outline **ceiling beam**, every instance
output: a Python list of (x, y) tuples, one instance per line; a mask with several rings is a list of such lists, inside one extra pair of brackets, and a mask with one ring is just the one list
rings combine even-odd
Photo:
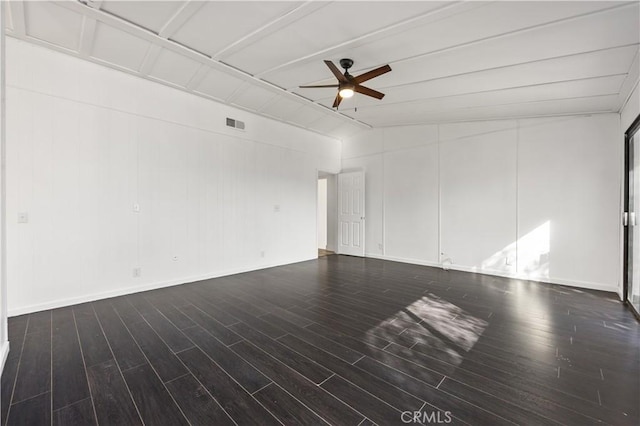
[[(434, 119), (430, 116), (420, 121), (411, 121), (399, 124), (381, 124), (376, 126), (376, 129), (385, 129), (412, 126), (439, 125), (462, 123), (482, 122), (491, 121), (510, 121), (515, 122), (519, 120), (527, 120), (537, 118), (559, 118), (574, 119), (577, 117), (601, 114), (609, 114), (611, 111), (600, 111), (594, 109), (582, 111), (577, 113), (557, 113), (543, 114), (521, 115), (514, 115), (506, 117), (502, 116), (496, 116), (492, 118), (472, 118), (468, 117), (443, 119), (439, 118)], [(498, 133), (505, 130), (495, 130), (486, 132), (473, 136), (479, 136)], [(469, 138), (468, 136), (461, 139)]]
[(205, 64), (201, 64), (197, 71), (195, 73), (190, 79), (186, 86), (187, 90), (192, 91), (199, 87), (200, 83), (205, 79), (211, 69)]
[(225, 103), (231, 104), (244, 92), (251, 87), (251, 83), (247, 81), (246, 81), (241, 84), (230, 94), (224, 99)]
[(13, 34), (19, 37), (24, 37), (26, 34), (26, 23), (25, 16), (24, 5), (23, 1), (13, 1), (7, 2), (9, 5), (11, 15), (13, 27)]
[[(256, 111), (260, 113), (261, 113), (271, 106), (283, 98), (279, 97), (281, 96), (276, 96), (268, 101), (262, 106), (258, 109)], [(300, 109), (301, 108), (304, 106), (300, 105)]]
[(149, 75), (153, 69), (154, 66), (162, 50), (162, 47), (156, 44), (150, 44), (144, 57), (139, 69), (140, 74), (145, 75)]
[(88, 6), (97, 10), (98, 10), (101, 8), (103, 1), (104, 0), (80, 0), (80, 2)]
[(83, 15), (83, 19), (78, 52), (81, 57), (89, 57), (92, 53), (95, 34), (96, 29), (97, 25), (97, 21), (93, 19)]
[[(506, 102), (490, 103), (486, 103), (482, 105), (467, 106), (439, 107), (432, 110), (421, 109), (419, 104), (411, 106), (411, 110), (413, 114), (428, 116), (428, 115), (448, 113), (458, 111), (480, 110), (501, 107), (513, 107), (523, 105), (532, 105), (546, 103), (557, 103), (566, 101), (607, 98), (612, 101), (617, 97), (618, 93), (606, 93), (600, 94), (580, 96), (573, 96), (534, 100), (529, 100)], [(614, 107), (607, 107), (596, 112), (604, 113), (609, 112), (616, 112)], [(366, 112), (376, 112), (370, 108)], [(578, 115), (586, 113), (584, 112), (579, 112)], [(386, 115), (383, 110), (381, 114)]]
[[(387, 102), (383, 104), (369, 104), (356, 107), (361, 111), (374, 111), (381, 108), (387, 108), (392, 106), (409, 105), (417, 109), (423, 104), (428, 104), (433, 101), (477, 95), (488, 95), (495, 93), (514, 91), (519, 89), (536, 88), (541, 88), (545, 86), (559, 86), (575, 82), (581, 82), (590, 81), (615, 77), (621, 77), (627, 74), (612, 74), (610, 75), (602, 75), (591, 77), (569, 79), (565, 80), (547, 81), (542, 83), (528, 84), (513, 86), (494, 88), (483, 90), (464, 92), (430, 97), (410, 98), (393, 102)], [(333, 97), (326, 97), (317, 101), (327, 103), (333, 102)], [(588, 97), (599, 96), (609, 96), (616, 93), (600, 93), (596, 95), (592, 94)], [(550, 100), (565, 99), (563, 98), (547, 98), (539, 100), (526, 102), (538, 102)], [(355, 109), (353, 107), (343, 109), (346, 111)]]
[(167, 39), (177, 32), (206, 2), (198, 1), (192, 1), (190, 0), (185, 3), (165, 24), (160, 30), (158, 34), (161, 37)]
[(316, 11), (328, 5), (329, 3), (313, 1), (308, 1), (293, 9), (259, 28), (245, 36), (235, 41), (212, 55), (212, 58), (217, 59), (228, 57), (235, 53), (252, 44), (258, 40), (283, 28)]
[[(185, 3), (163, 26), (158, 33), (158, 37), (167, 40), (178, 30), (203, 6), (204, 2), (190, 0)], [(153, 69), (162, 49), (159, 45), (151, 43), (148, 49), (139, 70), (139, 72), (144, 75), (149, 75)]]
[(107, 25), (159, 46), (206, 65), (213, 69), (230, 75), (271, 91), (305, 103), (326, 114), (332, 114), (346, 121), (364, 128), (372, 128), (369, 124), (357, 120), (325, 106), (316, 103), (309, 99), (293, 93), (241, 70), (207, 56), (195, 50), (169, 39), (163, 38), (153, 32), (115, 16), (74, 1), (62, 1), (59, 5), (80, 14), (85, 15)]
[[(96, 20), (83, 14), (83, 18), (78, 51), (79, 55), (84, 58), (88, 58), (91, 54), (93, 50), (93, 46), (97, 22)], [(103, 2), (103, 0), (80, 0), (80, 2), (93, 9), (100, 10)]]
[[(514, 63), (462, 72), (429, 78), (422, 80), (416, 80), (408, 82), (377, 87), (380, 90), (388, 90), (432, 82), (435, 81), (455, 78), (493, 71), (509, 69), (521, 66), (553, 61), (585, 55), (588, 55), (611, 50), (629, 48), (633, 46), (638, 46), (638, 44), (626, 44), (598, 49), (571, 53), (561, 55), (530, 60)], [(325, 79), (311, 84), (319, 84), (329, 79)]]
[(489, 3), (479, 2), (468, 2), (456, 1), (428, 11), (416, 16), (401, 21), (373, 31), (352, 39), (315, 52), (282, 64), (261, 72), (256, 75), (260, 77), (286, 67), (307, 61), (312, 61), (318, 59), (325, 59), (340, 51), (349, 48), (353, 48), (380, 39), (404, 32), (417, 26), (451, 17), (477, 8), (486, 6)]
[(621, 8), (632, 7), (636, 5), (634, 1), (610, 6), (594, 11), (587, 12), (567, 17), (523, 27), (502, 33), (473, 40), (442, 48), (394, 61), (395, 64), (413, 61), (413, 60), (420, 59), (442, 53), (456, 50), (499, 39), (517, 34), (531, 31), (535, 29), (543, 28), (566, 22), (570, 22), (576, 20), (586, 17)]

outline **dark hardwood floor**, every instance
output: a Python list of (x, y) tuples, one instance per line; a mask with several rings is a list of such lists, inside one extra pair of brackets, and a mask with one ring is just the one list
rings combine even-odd
[(501, 424), (640, 425), (640, 325), (631, 313), (611, 294), (377, 260), (333, 255), (307, 262), (9, 318), (10, 353), (1, 380), (2, 424), (15, 425), (280, 425), (355, 425), (452, 424), (497, 425)]

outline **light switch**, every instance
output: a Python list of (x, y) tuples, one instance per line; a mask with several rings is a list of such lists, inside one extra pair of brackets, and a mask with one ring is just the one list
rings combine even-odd
[(140, 212), (140, 205), (137, 203), (136, 202), (133, 206), (133, 211), (136, 212)]
[(18, 223), (28, 223), (29, 220), (27, 212), (22, 212), (18, 213)]

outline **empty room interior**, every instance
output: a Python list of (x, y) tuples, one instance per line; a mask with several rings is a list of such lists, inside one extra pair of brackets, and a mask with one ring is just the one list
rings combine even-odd
[(457, 424), (464, 425), (640, 425), (640, 1), (228, 1), (4, 0), (0, 2), (0, 425), (356, 425)]

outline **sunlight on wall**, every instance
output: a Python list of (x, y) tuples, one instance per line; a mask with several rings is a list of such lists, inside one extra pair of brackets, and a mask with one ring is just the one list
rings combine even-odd
[[(480, 270), (501, 270), (507, 272), (517, 272), (528, 277), (537, 278), (549, 278), (550, 232), (550, 221), (547, 221), (515, 242), (512, 243), (497, 252), (481, 263)], [(505, 266), (505, 263), (511, 264)], [(508, 258), (509, 262), (505, 262)]]
[[(487, 259), (483, 261), (480, 268), (474, 268), (474, 271), (491, 270), (499, 270), (507, 272), (515, 272), (516, 268), (515, 262), (516, 256), (516, 249), (517, 243), (515, 242), (497, 252)], [(507, 265), (506, 259), (511, 260), (511, 265)]]
[(518, 240), (517, 253), (518, 272), (525, 275), (540, 278), (549, 278), (550, 234), (550, 221), (548, 221)]

